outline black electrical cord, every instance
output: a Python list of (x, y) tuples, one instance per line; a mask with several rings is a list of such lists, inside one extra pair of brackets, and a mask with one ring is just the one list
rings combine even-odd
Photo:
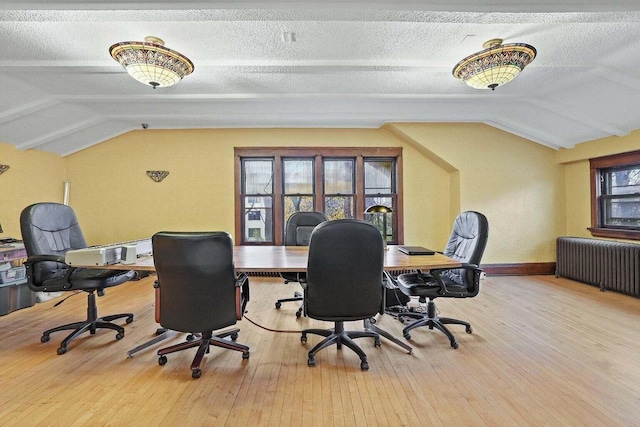
[(248, 317), (247, 318), (246, 313), (243, 317), (251, 323), (256, 326), (263, 329), (271, 332), (282, 333), (294, 333), (298, 334), (302, 333), (302, 330), (284, 330), (274, 329), (263, 326), (252, 320)]
[(53, 305), (53, 307), (57, 307), (58, 306), (67, 300), (67, 299), (72, 297), (84, 291), (77, 291), (72, 294), (57, 302)]

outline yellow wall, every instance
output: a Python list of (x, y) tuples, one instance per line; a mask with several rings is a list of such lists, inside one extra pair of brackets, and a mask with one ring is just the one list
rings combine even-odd
[[(259, 146), (403, 146), (405, 242), (442, 249), (449, 235), (453, 219), (460, 210), (475, 209), (487, 214), (490, 222), (490, 241), (483, 261), (489, 263), (532, 262), (550, 262), (555, 260), (555, 238), (564, 232), (564, 180), (553, 150), (484, 125), (470, 124), (393, 124), (380, 129), (230, 129), (133, 131), (65, 158), (71, 187), (70, 204), (77, 212), (89, 243), (98, 244), (147, 237), (162, 229), (183, 230), (218, 229), (234, 232), (234, 147)], [(170, 171), (170, 175), (161, 183), (152, 182), (144, 172), (149, 169)]]
[[(216, 130), (160, 130), (134, 131), (67, 157), (68, 178), (71, 182), (70, 205), (75, 209), (90, 244), (99, 244), (147, 237), (160, 230), (224, 230), (234, 234), (234, 147), (259, 146), (403, 146), (400, 140), (384, 130), (359, 129), (355, 130), (331, 129), (220, 129)], [(448, 210), (424, 214), (430, 211), (434, 200), (444, 200), (447, 207), (449, 203), (449, 174), (408, 146), (404, 146), (403, 154), (404, 161), (405, 236), (408, 243), (442, 247), (449, 233)], [(145, 170), (167, 170), (171, 173), (162, 183), (155, 183), (145, 175)]]
[[(555, 238), (565, 232), (564, 174), (561, 166), (555, 163), (556, 152), (541, 145), (481, 124), (412, 124), (386, 125), (395, 128), (395, 135), (404, 134), (406, 141), (426, 148), (428, 152), (439, 157), (441, 164), (448, 165), (458, 171), (459, 189), (459, 208), (451, 211), (454, 217), (459, 211), (476, 210), (486, 215), (490, 224), (489, 240), (483, 261), (489, 263), (555, 262)], [(436, 203), (425, 215), (440, 206)], [(425, 181), (424, 186), (431, 185)]]
[(0, 237), (8, 237), (21, 238), (19, 217), (23, 208), (33, 203), (45, 201), (62, 202), (64, 189), (65, 161), (59, 156), (49, 153), (32, 150), (26, 151), (16, 150), (14, 146), (6, 143), (0, 143), (0, 164), (8, 164), (11, 168), (0, 176), (0, 223), (4, 231)]
[[(234, 147), (261, 146), (369, 146), (398, 146), (403, 147), (405, 243), (442, 249), (449, 235), (453, 219), (461, 210), (477, 210), (487, 215), (490, 223), (490, 237), (483, 263), (555, 262), (555, 238), (566, 233), (567, 223), (565, 191), (577, 185), (573, 180), (581, 174), (573, 171), (574, 165), (564, 166), (557, 162), (554, 150), (482, 124), (387, 124), (382, 129), (243, 129), (143, 130), (130, 132), (64, 158), (36, 151), (20, 152), (7, 145), (0, 145), (0, 162), (10, 164), (12, 169), (0, 178), (11, 190), (4, 193), (2, 205), (8, 220), (1, 219), (8, 235), (19, 235), (18, 218), (20, 210), (30, 203), (46, 200), (61, 201), (64, 179), (71, 182), (70, 205), (75, 209), (89, 244), (101, 244), (147, 237), (160, 230), (225, 230), (234, 234)], [(154, 182), (146, 176), (146, 170), (168, 170), (171, 174), (161, 183)], [(565, 169), (569, 170), (565, 184)]]
[(583, 237), (592, 237), (587, 228), (591, 226), (590, 169), (589, 159), (626, 152), (640, 150), (640, 131), (635, 131), (626, 136), (620, 137), (615, 136), (579, 144), (571, 149), (562, 149), (557, 152), (557, 163), (564, 165), (566, 179), (567, 235)]

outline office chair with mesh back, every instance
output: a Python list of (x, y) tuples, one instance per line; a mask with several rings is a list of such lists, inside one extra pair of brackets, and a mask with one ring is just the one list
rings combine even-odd
[(198, 379), (201, 375), (201, 363), (205, 354), (209, 352), (210, 345), (242, 352), (242, 359), (249, 359), (249, 347), (235, 342), (239, 332), (237, 328), (215, 333), (213, 332), (236, 324), (236, 320), (241, 320), (246, 303), (249, 299), (248, 277), (244, 274), (236, 276), (233, 260), (233, 244), (231, 236), (225, 232), (159, 232), (152, 237), (154, 260), (158, 281), (160, 301), (159, 308), (159, 318), (161, 326), (170, 330), (191, 333), (199, 338), (158, 350), (158, 362), (162, 367), (167, 361), (167, 354), (195, 347), (199, 348), (191, 365), (192, 377)]
[(306, 343), (308, 334), (324, 335), (325, 339), (312, 348), (308, 354), (308, 366), (314, 366), (316, 352), (335, 343), (340, 350), (343, 344), (350, 348), (360, 357), (362, 371), (369, 368), (366, 354), (352, 339), (366, 337), (374, 338), (374, 346), (380, 346), (380, 335), (373, 331), (344, 331), (344, 322), (369, 319), (384, 311), (384, 287), (382, 282), (384, 254), (384, 242), (378, 229), (370, 223), (355, 219), (345, 219), (325, 222), (317, 226), (313, 232), (310, 242), (306, 283), (303, 282), (305, 315), (314, 319), (334, 322), (334, 329), (307, 329), (302, 331), (301, 342)]
[[(308, 246), (311, 234), (314, 228), (319, 224), (328, 220), (325, 214), (320, 212), (296, 212), (291, 215), (287, 221), (285, 229), (285, 246)], [(281, 272), (280, 274), (286, 283), (293, 282), (304, 282), (307, 275), (303, 272)], [(303, 296), (300, 292), (295, 292), (294, 297), (290, 298), (279, 299), (275, 304), (276, 309), (280, 309), (283, 302), (303, 301)], [(302, 302), (296, 313), (296, 317), (300, 317), (303, 311)]]
[(462, 263), (462, 267), (453, 269), (434, 269), (426, 273), (420, 272), (400, 274), (397, 278), (397, 283), (401, 291), (409, 296), (417, 296), (423, 305), (428, 298), (427, 314), (410, 312), (403, 313), (398, 316), (399, 320), (403, 322), (408, 318), (417, 319), (404, 328), (403, 334), (406, 339), (411, 339), (410, 331), (418, 327), (427, 326), (431, 329), (436, 328), (445, 334), (450, 341), (450, 345), (456, 350), (459, 346), (458, 341), (444, 324), (457, 324), (465, 326), (466, 333), (472, 333), (472, 326), (467, 322), (450, 318), (443, 318), (438, 316), (434, 300), (436, 298), (466, 298), (475, 297), (479, 291), (480, 279), (482, 271), (479, 267), (480, 262), (488, 240), (488, 221), (483, 214), (471, 210), (460, 214), (455, 220), (452, 232), (443, 254)]
[(133, 313), (127, 313), (98, 317), (95, 293), (102, 297), (106, 288), (131, 280), (135, 275), (134, 271), (126, 271), (76, 268), (68, 266), (65, 262), (65, 255), (68, 250), (87, 248), (86, 242), (74, 212), (69, 206), (56, 203), (38, 203), (26, 207), (22, 212), (20, 218), (21, 232), (28, 258), (25, 263), (28, 287), (35, 292), (83, 291), (88, 293), (87, 320), (68, 324), (47, 330), (41, 335), (41, 342), (49, 342), (51, 333), (64, 330), (74, 330), (61, 343), (56, 352), (60, 355), (66, 353), (69, 342), (85, 332), (96, 333), (97, 329), (105, 328), (115, 330), (117, 341), (124, 336), (124, 328), (111, 322), (122, 317), (128, 323), (133, 322)]

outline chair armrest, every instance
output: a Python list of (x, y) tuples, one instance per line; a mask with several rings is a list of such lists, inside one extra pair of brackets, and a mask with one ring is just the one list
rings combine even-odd
[(160, 323), (160, 284), (158, 280), (155, 280), (153, 285), (155, 293), (155, 319), (156, 323)]
[(45, 262), (47, 261), (52, 262), (56, 262), (64, 264), (68, 267), (71, 267), (66, 264), (64, 256), (54, 255), (34, 255), (27, 258), (24, 264), (32, 264), (40, 262)]
[(433, 269), (429, 271), (429, 274), (434, 277), (440, 287), (440, 292), (438, 293), (444, 294), (449, 292), (444, 282), (441, 277), (441, 274), (446, 271), (463, 269), (464, 270), (471, 270), (477, 273), (475, 277), (479, 277), (482, 271), (477, 265), (468, 263), (462, 263), (462, 265), (458, 267), (453, 268), (449, 268)]
[(32, 283), (31, 272), (33, 268), (34, 264), (42, 262), (56, 262), (62, 264), (66, 267), (66, 271), (64, 276), (64, 280), (69, 284), (69, 279), (72, 274), (76, 269), (76, 267), (69, 266), (65, 261), (65, 257), (58, 255), (34, 255), (28, 257), (24, 264), (27, 270), (27, 277), (30, 283)]
[(236, 319), (241, 320), (246, 308), (246, 305), (250, 298), (249, 285), (249, 278), (246, 273), (242, 273), (237, 276), (235, 285), (236, 287)]

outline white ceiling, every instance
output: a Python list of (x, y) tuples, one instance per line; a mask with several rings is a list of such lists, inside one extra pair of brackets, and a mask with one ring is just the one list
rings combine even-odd
[[(227, 1), (82, 1), (48, 2), (31, 0), (16, 2), (0, 1), (0, 140), (22, 149), (32, 148), (68, 155), (148, 123), (149, 128), (292, 127), (378, 127), (388, 122), (482, 122), (555, 149), (611, 135), (625, 135), (640, 127), (640, 0), (602, 1), (589, 0), (538, 0), (533, 6), (521, 0), (477, 1)], [(154, 90), (133, 80), (109, 55), (108, 48), (116, 42), (142, 39), (149, 34), (164, 39), (166, 46), (189, 57), (195, 65), (195, 72), (173, 87)], [(495, 38), (534, 45), (539, 55), (514, 81), (493, 91), (474, 90), (450, 74), (456, 62), (481, 49), (484, 41)], [(282, 31), (295, 32), (296, 41), (290, 44), (283, 41)]]

